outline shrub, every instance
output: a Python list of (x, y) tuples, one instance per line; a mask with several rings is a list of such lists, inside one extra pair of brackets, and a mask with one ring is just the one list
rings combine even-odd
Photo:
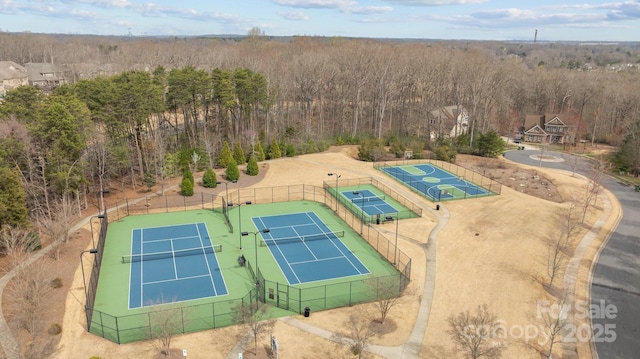
[(269, 158), (272, 159), (276, 159), (282, 157), (282, 154), (278, 142), (274, 139), (271, 144), (269, 148)]
[(189, 170), (185, 170), (183, 173), (183, 178), (185, 178), (189, 180), (191, 182), (192, 186), (192, 188), (195, 184), (195, 179), (193, 173)]
[(256, 160), (255, 157), (256, 156), (251, 156), (247, 165), (246, 171), (247, 175), (254, 176), (258, 175), (259, 171), (258, 165)]
[(181, 194), (184, 196), (193, 196), (194, 194), (194, 185), (192, 181), (187, 177), (185, 175), (182, 180), (180, 188), (181, 188)]
[(31, 252), (32, 251), (40, 250), (41, 248), (41, 241), (38, 232), (34, 231), (30, 231), (32, 232), (29, 232), (25, 246), (26, 250)]
[(286, 157), (294, 157), (296, 154), (296, 150), (293, 144), (287, 144), (285, 148), (285, 151)]
[(216, 188), (217, 186), (217, 178), (215, 173), (212, 169), (208, 169), (203, 175), (202, 179), (203, 183), (204, 188)]
[(51, 287), (54, 288), (59, 288), (63, 286), (62, 279), (58, 277), (55, 277), (51, 282)]
[(358, 157), (361, 161), (374, 162), (380, 159), (385, 155), (386, 151), (384, 147), (379, 140), (375, 139), (369, 139), (371, 140), (366, 140), (361, 144), (359, 148)]
[(61, 333), (62, 329), (60, 325), (56, 323), (54, 323), (48, 328), (47, 333), (50, 335), (57, 335)]
[(148, 171), (144, 173), (143, 179), (143, 183), (147, 188), (148, 191), (150, 191), (152, 187), (156, 184), (156, 179), (154, 175), (150, 172), (148, 172)]
[(234, 159), (230, 159), (232, 160), (228, 163), (226, 170), (226, 178), (229, 182), (230, 181), (238, 180), (240, 175), (239, 170), (237, 164)]

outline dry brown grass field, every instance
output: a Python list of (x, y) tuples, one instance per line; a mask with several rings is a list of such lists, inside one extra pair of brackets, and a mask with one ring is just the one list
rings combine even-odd
[[(449, 216), (448, 222), (437, 236), (436, 279), (428, 325), (419, 358), (460, 358), (447, 332), (447, 317), (484, 304), (509, 327), (536, 324), (536, 300), (551, 300), (553, 292), (545, 289), (547, 247), (544, 240), (556, 233), (558, 228), (552, 218), (562, 211), (568, 199), (576, 197), (585, 179), (565, 172), (519, 166), (500, 159), (480, 165), (486, 174), (504, 181), (518, 182), (516, 186), (503, 186), (501, 195), (443, 203), (443, 211), (435, 211), (433, 203), (417, 196), (367, 163), (356, 160), (357, 146), (333, 147), (327, 152), (274, 160), (260, 164), (260, 176), (250, 177), (242, 173), (238, 187), (267, 187), (301, 183), (321, 186), (323, 181), (335, 180), (326, 173), (335, 172), (346, 178), (375, 177), (423, 206), (423, 217), (401, 221), (399, 225), (399, 247), (412, 258), (411, 283), (397, 306), (393, 307), (384, 325), (378, 324), (374, 303), (313, 313), (310, 317), (296, 316), (299, 321), (333, 332), (345, 333), (345, 323), (352, 314), (371, 317), (371, 329), (378, 334), (370, 343), (383, 346), (400, 346), (408, 340), (421, 302), (425, 282), (427, 261), (425, 247), (430, 232), (446, 212)], [(62, 325), (62, 333), (55, 338), (55, 349), (50, 358), (156, 358), (158, 350), (152, 341), (119, 345), (87, 333), (84, 322), (82, 277), (77, 254), (90, 246), (90, 229), (86, 226), (76, 232), (61, 251), (60, 271), (55, 274), (65, 283), (45, 321)], [(279, 358), (352, 358), (348, 346), (316, 336), (280, 320), (276, 322), (273, 332), (279, 343)], [(172, 344), (182, 358), (180, 349), (188, 349), (188, 358), (225, 358), (246, 332), (237, 327), (228, 327), (175, 337)], [(502, 342), (506, 347), (503, 358), (540, 358), (541, 347), (533, 341), (527, 342), (521, 338), (509, 337)], [(602, 215), (609, 216), (608, 227), (615, 223), (617, 202), (612, 198), (613, 209), (605, 214), (601, 196), (597, 205), (589, 209), (586, 222), (570, 246), (574, 248), (582, 237)], [(577, 299), (585, 299), (590, 260), (607, 232), (603, 227), (600, 237), (587, 252), (581, 267), (576, 294)], [(244, 354), (245, 358), (268, 358), (267, 338), (261, 338), (257, 354), (249, 344)], [(149, 195), (146, 191), (112, 192), (106, 199), (108, 204), (120, 199)], [(477, 159), (461, 157), (456, 163), (470, 167), (478, 166)], [(379, 230), (392, 234), (395, 228), (380, 226)], [(588, 346), (579, 346), (578, 351), (588, 354)], [(367, 353), (368, 358), (382, 358), (372, 353)], [(561, 273), (555, 285), (563, 282)], [(196, 193), (205, 189), (197, 186)]]

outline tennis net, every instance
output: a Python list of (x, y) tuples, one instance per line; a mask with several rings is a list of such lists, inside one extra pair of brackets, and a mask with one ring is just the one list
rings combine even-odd
[(356, 197), (351, 199), (352, 203), (369, 202), (384, 201), (386, 197), (383, 195), (379, 196), (361, 197)]
[(196, 255), (209, 253), (220, 252), (222, 251), (222, 247), (221, 243), (216, 245), (210, 246), (197, 248), (180, 250), (163, 252), (158, 252), (145, 254), (127, 255), (122, 255), (122, 263), (126, 263), (148, 261), (163, 259)]
[(260, 241), (260, 246), (266, 246), (276, 244), (276, 245), (281, 244), (301, 242), (311, 241), (318, 240), (326, 240), (335, 238), (340, 237), (344, 237), (345, 233), (343, 230), (338, 232), (327, 232), (316, 234), (304, 236), (300, 236), (279, 238), (267, 238)]

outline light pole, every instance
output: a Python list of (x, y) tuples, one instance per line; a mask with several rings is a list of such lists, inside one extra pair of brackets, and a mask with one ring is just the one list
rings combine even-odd
[(243, 236), (248, 236), (249, 234), (253, 234), (254, 236), (255, 261), (255, 266), (256, 266), (255, 270), (256, 282), (256, 286), (259, 286), (258, 271), (258, 252), (257, 239), (257, 235), (260, 233), (268, 233), (270, 232), (269, 228), (265, 228), (260, 231), (252, 232), (241, 232), (242, 237)]
[[(85, 296), (85, 315), (87, 314), (88, 306), (88, 295), (85, 276), (84, 269), (83, 260), (82, 260), (84, 252), (85, 253), (97, 254), (98, 250), (94, 248), (91, 249), (82, 251), (80, 254), (81, 269), (82, 269), (83, 284)], [(87, 327), (89, 328), (90, 324), (91, 323), (87, 323)]]
[(363, 234), (364, 216), (364, 194), (358, 191), (354, 191), (353, 194), (355, 195), (359, 195), (361, 198), (361, 209), (360, 207), (361, 215), (361, 229), (360, 233), (361, 235)]
[(105, 217), (104, 214), (100, 214), (90, 217), (90, 227), (91, 231), (92, 247), (95, 248), (94, 236), (93, 225), (92, 220), (95, 218), (103, 219)]
[(228, 184), (231, 183), (237, 183), (237, 180), (231, 180), (233, 181), (225, 182), (217, 181), (216, 184), (224, 184), (225, 186), (226, 198), (225, 198), (228, 203)]
[(397, 262), (398, 242), (398, 222), (399, 224), (398, 218), (399, 218), (397, 213), (395, 217), (395, 218), (392, 216), (387, 216), (384, 218), (388, 221), (391, 220), (395, 220), (396, 224), (395, 238), (395, 242), (394, 259), (393, 263), (395, 266)]
[(99, 192), (96, 193), (96, 197), (98, 195), (100, 195), (99, 202), (98, 207), (99, 205), (99, 213), (106, 209), (104, 203), (104, 194), (106, 194), (110, 193), (110, 190), (108, 189), (103, 189), (101, 188)]
[(239, 213), (238, 218), (239, 216), (239, 224), (240, 240), (239, 249), (242, 250), (242, 236), (243, 236), (241, 228), (241, 206), (244, 205), (250, 205), (253, 203), (250, 201), (245, 201), (247, 202), (235, 204), (231, 202), (228, 202), (227, 205), (229, 207), (233, 207), (234, 205), (238, 207)]
[(329, 173), (326, 175), (331, 176), (335, 176), (336, 178), (335, 194), (336, 204), (336, 212), (338, 212), (338, 201), (339, 195), (338, 191), (339, 179), (341, 176), (340, 174), (334, 173)]

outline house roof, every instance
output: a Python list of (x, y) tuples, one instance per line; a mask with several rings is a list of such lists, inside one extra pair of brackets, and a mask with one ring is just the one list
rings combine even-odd
[(22, 66), (12, 61), (0, 61), (0, 81), (6, 80), (19, 79), (23, 79), (27, 77), (27, 70)]
[(26, 63), (25, 66), (27, 70), (29, 81), (35, 82), (42, 81), (54, 81), (62, 79), (61, 72), (54, 64), (46, 63)]

